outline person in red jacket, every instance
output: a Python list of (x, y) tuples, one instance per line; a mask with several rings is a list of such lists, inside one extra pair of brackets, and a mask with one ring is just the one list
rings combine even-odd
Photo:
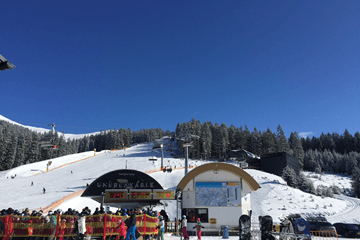
[(201, 240), (201, 228), (205, 228), (202, 226), (201, 220), (200, 222), (200, 218), (197, 218), (197, 222), (194, 228), (196, 228), (196, 229), (198, 240)]
[(59, 233), (58, 237), (59, 235), (59, 240), (63, 240), (64, 238), (65, 233), (66, 229), (66, 219), (64, 218), (61, 220)]
[(117, 230), (116, 228), (117, 232), (118, 233), (120, 233), (116, 236), (116, 240), (124, 240), (126, 235), (125, 223), (123, 223), (125, 222), (121, 219), (117, 221), (118, 225)]
[(7, 214), (3, 219), (5, 227), (4, 228), (4, 237), (1, 239), (6, 240), (10, 240), (13, 232), (13, 221), (12, 216), (14, 212), (15, 211), (11, 208), (10, 207), (7, 211)]

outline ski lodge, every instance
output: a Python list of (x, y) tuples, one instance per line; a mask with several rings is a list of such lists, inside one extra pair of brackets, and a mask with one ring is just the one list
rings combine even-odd
[(196, 219), (199, 218), (205, 228), (201, 231), (217, 234), (223, 226), (228, 226), (229, 230), (237, 229), (239, 225), (239, 219), (241, 215), (250, 215), (251, 205), (250, 193), (260, 188), (259, 184), (246, 172), (240, 168), (231, 164), (223, 163), (210, 163), (199, 166), (188, 173), (179, 183), (177, 187), (177, 191), (181, 191), (181, 203), (182, 215), (187, 215), (188, 225), (188, 232), (191, 234), (196, 223)]
[(251, 204), (250, 193), (260, 188), (259, 184), (246, 172), (242, 169), (232, 164), (218, 162), (205, 164), (197, 167), (191, 171), (181, 179), (177, 186), (176, 190), (165, 189), (153, 178), (148, 174), (135, 170), (122, 169), (113, 171), (103, 175), (97, 179), (83, 192), (82, 197), (88, 197), (100, 203), (108, 206), (117, 207), (137, 208), (145, 206), (154, 206), (160, 204), (160, 200), (176, 200), (181, 202), (181, 216), (186, 215), (188, 223), (188, 231), (191, 235), (197, 219), (199, 217), (204, 227), (204, 234), (214, 235), (218, 235), (224, 225), (230, 230), (238, 229), (240, 215), (249, 215), (251, 210)]

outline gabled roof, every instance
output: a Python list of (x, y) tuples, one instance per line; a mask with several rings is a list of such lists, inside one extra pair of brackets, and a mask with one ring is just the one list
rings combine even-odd
[(238, 176), (248, 184), (252, 191), (256, 191), (260, 187), (256, 180), (252, 178), (249, 174), (242, 169), (231, 164), (225, 163), (208, 163), (195, 168), (186, 175), (179, 183), (177, 187), (182, 190), (184, 189), (189, 182), (197, 176), (204, 172), (217, 170), (221, 170), (229, 172), (234, 174)]

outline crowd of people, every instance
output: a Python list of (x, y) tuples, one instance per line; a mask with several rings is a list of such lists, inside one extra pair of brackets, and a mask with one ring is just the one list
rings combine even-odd
[[(12, 237), (12, 228), (9, 217), (13, 216), (28, 217), (26, 216), (33, 217), (44, 218), (46, 223), (53, 221), (56, 223), (56, 216), (60, 215), (73, 216), (77, 218), (75, 225), (74, 233), (75, 237), (60, 237), (60, 240), (85, 240), (86, 229), (85, 216), (104, 214), (106, 213), (115, 216), (119, 216), (117, 223), (116, 232), (118, 233), (111, 237), (107, 236), (107, 240), (133, 240), (139, 238), (140, 234), (136, 230), (136, 215), (146, 214), (152, 217), (158, 217), (158, 226), (156, 227), (158, 230), (157, 234), (149, 235), (144, 235), (145, 239), (157, 238), (163, 240), (164, 238), (164, 233), (166, 226), (165, 222), (169, 218), (164, 210), (159, 212), (151, 210), (150, 208), (145, 209), (119, 209), (115, 212), (107, 211), (102, 207), (98, 208), (92, 213), (88, 207), (84, 207), (81, 212), (70, 208), (65, 211), (58, 209), (53, 211), (49, 211), (45, 214), (42, 210), (35, 210), (31, 211), (27, 208), (22, 211), (10, 208), (1, 210), (0, 215), (0, 234), (4, 235), (3, 240), (10, 240)], [(187, 222), (185, 214), (182, 218), (180, 230), (186, 240), (188, 240), (189, 236), (187, 232)], [(41, 240), (37, 237), (31, 237), (30, 240)], [(62, 219), (64, 222), (58, 223), (65, 226), (66, 221)], [(200, 240), (201, 238), (201, 227), (197, 228), (200, 232)], [(60, 232), (59, 236), (60, 236), (65, 234)], [(63, 229), (60, 225), (60, 231)], [(52, 240), (52, 238), (48, 239)]]

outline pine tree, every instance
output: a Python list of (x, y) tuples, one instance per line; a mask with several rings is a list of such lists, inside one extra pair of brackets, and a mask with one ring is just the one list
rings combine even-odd
[(248, 129), (247, 125), (246, 124), (243, 130), (241, 127), (240, 132), (241, 138), (240, 136), (241, 141), (240, 143), (241, 149), (248, 150), (249, 152), (251, 140), (251, 134), (249, 130)]
[(343, 143), (344, 149), (344, 153), (348, 153), (352, 151), (353, 151), (354, 147), (354, 140), (353, 136), (349, 133), (347, 129), (346, 128), (343, 135), (343, 139), (344, 145)]
[(286, 137), (280, 125), (280, 123), (277, 128), (277, 136), (276, 134), (277, 140), (278, 152), (290, 152), (290, 147)]
[(206, 122), (205, 121), (202, 125), (201, 130), (201, 135), (199, 141), (200, 141), (201, 149), (201, 156), (205, 159), (209, 159), (211, 155), (212, 136), (212, 134), (208, 123)]
[(302, 146), (301, 141), (297, 132), (295, 130), (294, 134), (293, 132), (291, 132), (289, 140), (289, 144), (291, 148), (293, 151), (293, 156), (298, 159), (300, 164), (300, 168), (303, 169), (304, 161), (304, 151)]
[(229, 136), (229, 149), (232, 150), (236, 150), (237, 148), (236, 132), (236, 128), (232, 123), (228, 130)]
[(351, 184), (353, 192), (355, 196), (355, 197), (359, 198), (360, 196), (360, 169), (357, 167), (356, 166), (353, 172), (352, 179), (352, 180)]
[(282, 178), (286, 181), (288, 186), (295, 188), (296, 188), (298, 184), (297, 183), (297, 177), (295, 172), (291, 167), (287, 166), (283, 169), (282, 176)]
[(269, 154), (277, 152), (276, 140), (275, 136), (269, 128), (267, 128), (267, 131), (263, 133), (261, 137), (262, 139), (262, 154)]
[(261, 150), (262, 148), (261, 135), (259, 131), (258, 131), (255, 126), (253, 131), (250, 136), (251, 142), (251, 143), (249, 151), (256, 155), (260, 156), (262, 152)]
[(18, 138), (16, 153), (15, 162), (14, 161), (13, 167), (21, 166), (21, 165), (25, 163), (25, 145), (26, 145), (25, 141), (25, 137), (23, 133), (21, 133)]
[(354, 145), (355, 143), (354, 151), (359, 152), (360, 152), (360, 133), (358, 132), (357, 131), (354, 135)]
[(38, 161), (39, 159), (40, 161), (40, 136), (34, 132), (33, 132), (31, 136), (31, 145), (30, 143), (29, 149), (27, 153), (27, 163), (33, 163)]
[(355, 168), (356, 167), (358, 166), (358, 162), (356, 158), (356, 153), (354, 152), (350, 152), (349, 154), (345, 154), (344, 158), (345, 162), (345, 173), (349, 175), (352, 175)]
[(323, 141), (323, 146), (324, 150), (327, 149), (330, 151), (334, 150), (335, 148), (335, 144), (330, 133), (329, 133), (325, 135)]
[(228, 151), (229, 139), (228, 128), (223, 122), (220, 126), (221, 145), (221, 158), (227, 159), (226, 158), (226, 156)]

